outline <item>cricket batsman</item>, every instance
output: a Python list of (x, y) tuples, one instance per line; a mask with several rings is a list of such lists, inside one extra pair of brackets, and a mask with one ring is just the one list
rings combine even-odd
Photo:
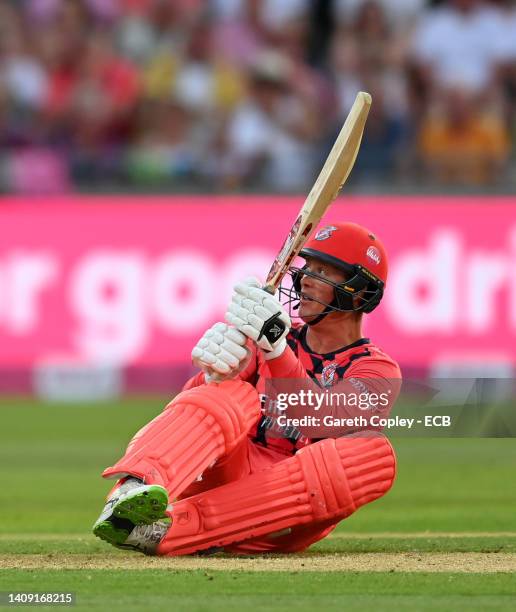
[[(340, 383), (352, 387), (374, 381), (378, 387), (402, 378), (397, 364), (362, 334), (362, 318), (380, 304), (387, 278), (387, 256), (382, 242), (364, 226), (338, 222), (321, 227), (299, 253), (306, 263), (302, 268), (291, 267), (292, 288), (279, 293), (288, 297), (284, 305), (252, 278), (236, 286), (223, 323), (218, 323), (205, 332), (192, 351), (193, 362), (201, 369), (165, 409), (133, 437), (122, 459), (102, 473), (104, 478), (118, 479), (93, 530), (95, 535), (117, 547), (158, 555), (204, 554), (221, 551), (243, 554), (299, 552), (327, 535), (341, 520), (388, 492), (394, 481), (396, 469), (395, 453), (386, 437), (378, 431), (361, 432), (351, 427), (335, 436), (306, 436), (292, 427), (278, 427), (277, 419), (264, 411), (264, 395), (269, 381), (293, 379), (326, 390)], [(292, 324), (290, 316), (295, 313), (301, 322)]]

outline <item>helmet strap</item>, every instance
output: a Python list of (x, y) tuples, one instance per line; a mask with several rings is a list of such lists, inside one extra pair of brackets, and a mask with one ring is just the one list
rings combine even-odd
[[(334, 310), (329, 310), (325, 312), (324, 312), (317, 316), (311, 321), (306, 323), (307, 325), (312, 326), (317, 324), (323, 320), (327, 315), (332, 313), (333, 312), (337, 312)], [(335, 296), (332, 302), (327, 306), (337, 308), (338, 306), (338, 302)]]
[(323, 312), (310, 322), (306, 322), (307, 326), (311, 326), (315, 325), (324, 319), (330, 312)]

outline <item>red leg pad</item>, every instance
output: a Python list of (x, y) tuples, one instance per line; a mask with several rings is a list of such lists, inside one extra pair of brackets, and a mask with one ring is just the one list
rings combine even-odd
[(128, 474), (138, 477), (148, 483), (159, 484), (167, 488), (172, 500), (176, 497), (210, 465), (218, 459), (234, 450), (238, 444), (244, 440), (252, 426), (260, 416), (260, 405), (258, 395), (254, 387), (240, 380), (232, 380), (221, 383), (199, 386), (181, 393), (168, 405), (162, 413), (137, 433), (130, 443), (124, 456), (115, 465), (103, 471), (103, 476), (108, 478)]
[(158, 548), (158, 554), (165, 555), (187, 554), (213, 547), (228, 547), (235, 543), (270, 536), (292, 527), (314, 524), (328, 525), (349, 516), (361, 506), (385, 494), (392, 485), (395, 475), (395, 458), (393, 449), (385, 437), (379, 434), (371, 437), (327, 439), (302, 449), (294, 456), (240, 480), (177, 502), (172, 509), (172, 526)]
[(227, 547), (223, 551), (238, 554), (290, 553), (303, 551), (314, 543), (319, 541), (325, 537), (334, 530), (338, 523), (333, 520), (328, 527), (327, 523), (313, 523), (306, 525), (291, 528), (262, 537), (244, 541)]

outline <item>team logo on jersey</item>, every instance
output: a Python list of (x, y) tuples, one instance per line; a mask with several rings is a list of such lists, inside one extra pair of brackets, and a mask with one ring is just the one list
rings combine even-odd
[(321, 374), (321, 382), (324, 387), (329, 387), (333, 385), (335, 377), (336, 370), (338, 366), (337, 362), (332, 362), (324, 367)]
[(338, 228), (334, 226), (327, 226), (318, 231), (315, 236), (315, 240), (321, 241), (330, 238), (333, 232), (337, 230)]
[(379, 265), (381, 260), (380, 252), (377, 248), (373, 246), (369, 246), (366, 253), (367, 257), (373, 262), (377, 265)]

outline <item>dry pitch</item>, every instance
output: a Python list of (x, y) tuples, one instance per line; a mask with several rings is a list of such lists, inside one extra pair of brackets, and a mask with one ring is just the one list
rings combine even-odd
[(373, 553), (323, 554), (309, 558), (301, 556), (287, 557), (220, 558), (142, 558), (138, 557), (110, 558), (103, 555), (65, 554), (57, 556), (53, 555), (1, 555), (0, 560), (0, 568), (5, 569), (32, 570), (44, 569), (49, 570), (111, 570), (115, 569), (134, 570), (151, 570), (155, 569), (263, 572), (440, 572), (476, 573), (516, 572), (516, 553), (415, 553)]
[[(29, 554), (0, 554), (0, 569), (36, 570), (40, 569), (57, 570), (127, 569), (132, 570), (150, 570), (154, 569), (265, 572), (439, 572), (474, 573), (516, 572), (516, 552), (438, 552), (428, 551), (394, 552), (311, 552), (295, 555), (260, 555), (249, 557), (224, 555), (159, 558), (110, 550), (107, 546), (102, 552), (76, 552)], [(499, 540), (516, 545), (516, 532), (486, 533), (472, 533), (355, 534), (339, 533), (330, 536), (319, 547), (333, 541), (342, 543), (344, 549), (347, 542), (376, 541), (386, 538), (393, 543), (408, 541), (416, 548), (426, 541), (434, 541), (438, 547), (440, 540), (468, 542), (474, 547), (478, 539), (489, 540)], [(75, 545), (78, 551), (84, 548), (90, 538), (71, 534), (35, 534), (29, 537), (23, 534), (0, 535), (0, 550), (3, 541), (68, 543)]]

